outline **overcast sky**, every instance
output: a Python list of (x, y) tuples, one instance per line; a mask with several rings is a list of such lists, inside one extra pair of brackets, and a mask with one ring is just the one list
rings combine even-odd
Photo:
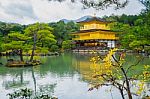
[(142, 9), (144, 8), (142, 4), (137, 1), (139, 0), (130, 0), (130, 1), (127, 6), (123, 9), (117, 10), (112, 9), (114, 8), (109, 8), (105, 10), (99, 10), (97, 11), (91, 8), (91, 9), (82, 10), (83, 5), (80, 3), (70, 3), (70, 0), (66, 0), (66, 1), (62, 3), (56, 2), (49, 2), (46, 0), (0, 0), (0, 21), (9, 22), (13, 22), (23, 24), (28, 24), (36, 22), (51, 22), (58, 21), (62, 19), (68, 19), (73, 20), (77, 19), (86, 15), (94, 15), (95, 12), (96, 14), (96, 16), (101, 16), (115, 14), (115, 15), (128, 14), (132, 15), (135, 14), (139, 14), (141, 10)]

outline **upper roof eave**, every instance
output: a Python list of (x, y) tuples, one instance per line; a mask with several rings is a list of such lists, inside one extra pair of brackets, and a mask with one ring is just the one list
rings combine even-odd
[(70, 33), (72, 34), (76, 34), (83, 33), (92, 32), (101, 31), (114, 32), (118, 32), (116, 31), (110, 30), (98, 29), (92, 29), (88, 30), (84, 30), (76, 32)]
[(107, 23), (111, 23), (107, 21), (97, 17), (93, 17), (91, 18), (86, 18), (88, 19), (81, 21), (76, 22), (79, 23), (84, 23), (94, 21), (102, 22)]

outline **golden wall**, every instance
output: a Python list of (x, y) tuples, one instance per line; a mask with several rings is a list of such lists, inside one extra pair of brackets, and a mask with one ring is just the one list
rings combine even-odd
[(81, 33), (75, 34), (76, 36), (77, 37), (72, 39), (74, 40), (84, 40), (97, 39), (102, 39), (109, 40), (113, 40), (117, 39), (114, 32), (100, 31), (95, 32)]
[(84, 30), (97, 29), (110, 30), (109, 25), (108, 27), (108, 23), (101, 22), (93, 21), (92, 22), (80, 23), (81, 25), (80, 30)]

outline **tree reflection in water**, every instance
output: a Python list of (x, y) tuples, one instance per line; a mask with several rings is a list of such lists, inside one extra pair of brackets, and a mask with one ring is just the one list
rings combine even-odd
[(6, 90), (13, 88), (17, 88), (25, 86), (30, 83), (28, 82), (30, 81), (24, 81), (23, 76), (23, 70), (22, 69), (18, 72), (16, 72), (15, 76), (13, 76), (12, 80), (4, 81), (3, 83), (3, 87), (4, 85)]
[(52, 95), (54, 92), (54, 88), (55, 88), (57, 84), (56, 83), (52, 84), (40, 85), (38, 86), (38, 90), (37, 92), (37, 87), (36, 78), (34, 72), (34, 67), (31, 69), (33, 81), (34, 85), (34, 89), (35, 97), (37, 95), (41, 95), (45, 94), (51, 96), (52, 96)]

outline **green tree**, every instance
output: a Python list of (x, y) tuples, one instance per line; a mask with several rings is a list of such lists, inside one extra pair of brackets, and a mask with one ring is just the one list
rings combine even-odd
[(47, 30), (41, 30), (37, 32), (37, 37), (38, 41), (37, 42), (38, 46), (43, 47), (49, 47), (50, 49), (51, 45), (57, 44), (56, 43), (55, 36), (53, 35), (51, 31)]
[(116, 22), (124, 23), (125, 24), (130, 24), (128, 25), (133, 26), (135, 21), (136, 20), (141, 16), (135, 15), (128, 15), (124, 14), (120, 15), (115, 15), (113, 14), (109, 16), (103, 16), (103, 19), (107, 21)]
[(43, 49), (45, 53), (45, 50), (48, 50), (48, 48), (47, 48), (49, 44), (55, 43), (57, 41), (54, 39), (54, 35), (52, 33), (53, 28), (49, 27), (48, 24), (40, 23), (34, 23), (36, 24), (29, 25), (25, 30), (25, 35), (31, 37), (30, 41), (29, 42), (31, 45), (32, 43), (32, 51), (30, 59), (30, 61), (32, 61), (35, 53), (35, 50), (39, 49)]
[(72, 41), (70, 40), (66, 40), (68, 41), (63, 41), (62, 46), (63, 49), (68, 49), (72, 48)]
[(0, 52), (2, 52), (2, 44), (3, 44), (2, 40), (2, 36), (0, 36)]
[[(133, 20), (134, 24), (131, 25), (130, 22), (128, 23), (129, 22), (125, 23), (120, 21), (121, 22), (117, 22), (113, 23), (111, 27), (113, 28), (111, 29), (118, 32), (118, 33), (120, 44), (121, 44), (123, 48), (130, 49), (139, 50), (143, 50), (144, 52), (145, 48), (145, 47), (149, 46), (150, 42), (150, 31), (149, 33), (150, 29), (149, 28), (150, 20), (149, 15), (150, 17), (150, 13), (146, 12), (147, 13), (142, 13), (141, 16), (140, 14), (136, 20)], [(148, 52), (148, 49), (145, 50)]]
[(130, 25), (128, 24), (121, 23), (117, 22), (112, 23), (110, 24), (111, 30), (116, 31), (117, 35), (119, 38), (119, 43), (120, 43), (122, 48), (125, 48), (130, 49), (129, 45), (130, 41), (131, 43), (135, 37), (132, 33), (132, 29)]
[(79, 25), (74, 23), (75, 22), (70, 21), (72, 22), (65, 23), (62, 21), (60, 21), (56, 23), (50, 23), (49, 25), (55, 29), (53, 31), (55, 36), (57, 40), (57, 44), (61, 49), (62, 45), (62, 42), (66, 40), (70, 40), (72, 38), (69, 34), (72, 32), (75, 32), (79, 30)]
[(49, 26), (52, 26), (54, 28), (54, 32), (53, 30), (55, 36), (56, 36), (58, 46), (61, 47), (62, 43), (65, 38), (67, 34), (66, 33), (67, 30), (65, 28), (65, 23), (62, 21), (58, 21), (60, 22), (55, 23)]
[(13, 31), (15, 32), (19, 32), (23, 33), (23, 29), (24, 30), (26, 26), (24, 25), (22, 25), (14, 23), (8, 23), (0, 22), (0, 34), (4, 36)]
[(55, 51), (59, 51), (59, 47), (56, 45), (52, 45), (50, 49), (50, 51), (55, 52)]
[(7, 51), (8, 50), (16, 51), (19, 52), (20, 57), (20, 61), (23, 61), (23, 55), (22, 54), (24, 49), (26, 49), (26, 41), (27, 41), (29, 37), (25, 36), (25, 35), (18, 32), (14, 32), (10, 33), (6, 36), (5, 36), (4, 40), (5, 38), (4, 43), (3, 45), (2, 43), (2, 46), (3, 50)]
[(145, 52), (145, 50), (148, 54), (150, 51), (150, 31), (149, 33), (150, 29), (150, 0), (139, 0), (145, 7), (145, 8), (141, 13), (140, 15), (128, 15), (128, 16), (123, 14), (123, 15), (117, 18), (117, 22), (113, 24), (115, 25), (113, 26), (115, 27), (111, 28), (117, 31), (119, 31), (118, 34), (119, 38), (120, 38), (119, 40), (121, 44), (123, 47), (124, 48), (129, 49), (140, 50)]

